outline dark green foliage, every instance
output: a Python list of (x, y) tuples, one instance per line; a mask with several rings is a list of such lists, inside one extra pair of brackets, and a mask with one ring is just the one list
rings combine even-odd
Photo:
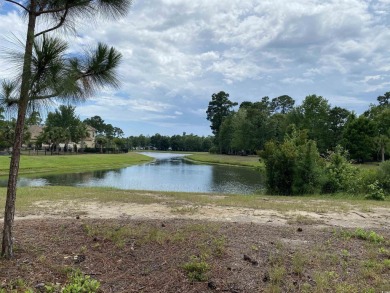
[(378, 179), (378, 181), (381, 187), (386, 194), (390, 194), (390, 161), (384, 161), (386, 162), (382, 162), (379, 166), (377, 175)]
[(296, 160), (295, 167), (292, 190), (294, 194), (313, 194), (319, 191), (321, 183), (320, 182), (323, 162), (320, 156), (315, 141), (309, 140), (298, 147), (298, 155)]
[(340, 146), (336, 146), (335, 151), (330, 151), (327, 157), (327, 165), (324, 171), (325, 178), (324, 179), (325, 181), (322, 187), (322, 193), (333, 193), (341, 191), (349, 191), (355, 184), (356, 178), (358, 171), (348, 160), (348, 153)]
[(208, 278), (207, 273), (210, 269), (210, 266), (203, 257), (200, 257), (192, 256), (190, 261), (186, 263), (182, 266), (183, 268), (186, 272), (188, 276), (188, 278), (192, 281), (200, 281), (198, 282), (206, 281)]
[(264, 151), (260, 152), (260, 155), (264, 161), (266, 169), (266, 174), (268, 191), (272, 194), (294, 195), (299, 194), (309, 194), (317, 192), (320, 188), (320, 181), (323, 164), (321, 157), (319, 155), (315, 142), (307, 139), (305, 132), (301, 132), (294, 129), (291, 135), (286, 138), (283, 143), (278, 143), (271, 141), (266, 143)]
[(379, 182), (377, 181), (375, 181), (375, 182), (367, 186), (368, 188), (368, 192), (365, 197), (367, 199), (379, 200), (383, 200), (385, 199), (385, 195), (383, 189), (379, 186)]
[(352, 159), (356, 160), (358, 162), (363, 162), (372, 159), (372, 154), (375, 153), (375, 138), (377, 133), (377, 129), (375, 123), (371, 120), (363, 115), (362, 115), (357, 118), (352, 115), (346, 125), (344, 132), (344, 138), (346, 143), (346, 147)]
[(219, 131), (224, 119), (228, 116), (232, 114), (232, 108), (238, 104), (229, 100), (229, 94), (222, 91), (212, 95), (212, 99), (209, 104), (207, 111), (206, 110), (207, 118), (211, 123), (211, 128), (214, 134), (218, 135)]

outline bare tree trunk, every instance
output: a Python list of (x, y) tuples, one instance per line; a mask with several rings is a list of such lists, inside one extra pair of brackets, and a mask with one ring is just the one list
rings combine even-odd
[(34, 37), (36, 19), (35, 10), (36, 2), (35, 0), (31, 0), (31, 3), (28, 23), (28, 27), (24, 57), (24, 61), (20, 97), (18, 104), (18, 115), (15, 130), (15, 139), (13, 145), (13, 150), (11, 158), (6, 201), (4, 219), (4, 224), (1, 255), (6, 258), (11, 258), (13, 255), (13, 241), (12, 232), (14, 220), (16, 195), (16, 189), (20, 158), (20, 154), (22, 143), (25, 117), (29, 99), (29, 94), (31, 74), (31, 65)]

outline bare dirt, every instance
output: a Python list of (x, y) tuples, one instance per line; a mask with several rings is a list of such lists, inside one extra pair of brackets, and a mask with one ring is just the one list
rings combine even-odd
[[(26, 292), (27, 287), (36, 292), (48, 292), (43, 285), (57, 286), (57, 293), (69, 280), (69, 272), (77, 270), (101, 283), (100, 292), (275, 292), (378, 292), (390, 290), (390, 256), (389, 209), (379, 208), (365, 212), (353, 210), (343, 213), (317, 213), (297, 211), (285, 213), (269, 210), (214, 206), (187, 206), (176, 208), (163, 204), (152, 204), (80, 202), (60, 202), (53, 206), (52, 202), (39, 202), (35, 205), (42, 211), (17, 217), (15, 223), (15, 257), (11, 260), (0, 259), (0, 292)], [(191, 279), (184, 264), (206, 262), (208, 269), (201, 280)], [(353, 233), (357, 227), (384, 237), (383, 241), (376, 242), (360, 239)]]
[(379, 228), (388, 227), (390, 220), (390, 210), (386, 208), (373, 208), (368, 212), (364, 212), (352, 209), (348, 211), (340, 213), (332, 212), (321, 212), (321, 213), (302, 211), (290, 211), (286, 213), (282, 213), (274, 210), (233, 207), (228, 207), (212, 205), (202, 205), (201, 207), (190, 205), (182, 206), (176, 209), (162, 203), (147, 204), (125, 203), (69, 202), (56, 202), (53, 206), (53, 202), (42, 202), (34, 203), (42, 212), (34, 214), (25, 214), (15, 218), (19, 219), (63, 218), (73, 218), (76, 214), (87, 219), (132, 219), (136, 220), (153, 219), (159, 220), (178, 219), (204, 220), (211, 221), (265, 224), (272, 223), (272, 225), (286, 225), (292, 221), (297, 217), (302, 216), (308, 219), (311, 225), (323, 227), (325, 226), (351, 228)]

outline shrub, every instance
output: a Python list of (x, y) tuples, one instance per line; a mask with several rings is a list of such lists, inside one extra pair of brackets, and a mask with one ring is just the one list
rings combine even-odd
[(377, 177), (380, 185), (386, 194), (390, 194), (390, 161), (385, 161), (380, 164), (377, 173)]
[(69, 284), (68, 284), (60, 291), (63, 293), (91, 293), (98, 292), (99, 286), (100, 288), (100, 283), (96, 280), (91, 278), (90, 276), (86, 276), (84, 275), (80, 272), (76, 272), (71, 275), (71, 276)]
[(367, 199), (379, 200), (383, 200), (385, 199), (385, 195), (383, 189), (379, 186), (379, 182), (377, 181), (375, 181), (375, 182), (369, 185), (368, 184), (369, 193), (364, 197)]
[(300, 194), (309, 194), (317, 192), (321, 186), (320, 181), (323, 165), (323, 163), (317, 149), (316, 142), (306, 139), (306, 132), (293, 130), (292, 134), (285, 139), (283, 143), (277, 143), (273, 141), (269, 141), (265, 145), (264, 151), (259, 153), (264, 162), (266, 171), (266, 180), (268, 192), (272, 194), (281, 194), (285, 195)]
[(206, 274), (210, 270), (210, 266), (203, 258), (199, 258), (195, 256), (191, 256), (191, 260), (183, 265), (183, 269), (186, 271), (188, 276), (191, 281), (206, 281), (208, 278)]
[(341, 191), (353, 191), (356, 186), (356, 181), (358, 170), (356, 167), (353, 167), (347, 158), (348, 154), (341, 146), (337, 146), (334, 152), (330, 152), (326, 159), (328, 163), (327, 167), (325, 169), (325, 182), (323, 183), (322, 190), (323, 193), (333, 193)]
[(350, 235), (355, 238), (364, 240), (375, 243), (380, 243), (384, 242), (384, 237), (380, 235), (373, 231), (367, 231), (361, 228), (358, 228)]

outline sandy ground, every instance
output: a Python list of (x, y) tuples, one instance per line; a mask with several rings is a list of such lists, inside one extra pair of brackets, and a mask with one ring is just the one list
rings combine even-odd
[(204, 220), (221, 222), (252, 223), (267, 224), (281, 226), (286, 224), (297, 223), (308, 224), (321, 227), (328, 226), (351, 228), (384, 228), (388, 226), (390, 222), (390, 210), (385, 208), (373, 208), (368, 212), (364, 212), (351, 209), (347, 212), (340, 213), (330, 212), (319, 213), (299, 211), (292, 211), (287, 213), (283, 213), (273, 210), (217, 206), (213, 205), (199, 206), (181, 206), (177, 208), (173, 208), (165, 204), (106, 203), (90, 202), (70, 202), (58, 202), (53, 206), (53, 202), (39, 202), (35, 203), (37, 209), (42, 211), (35, 214), (26, 214), (22, 216), (17, 216), (15, 220), (24, 219), (61, 218), (65, 219), (77, 217), (88, 219), (132, 219), (136, 220), (149, 219), (165, 220), (178, 219)]

